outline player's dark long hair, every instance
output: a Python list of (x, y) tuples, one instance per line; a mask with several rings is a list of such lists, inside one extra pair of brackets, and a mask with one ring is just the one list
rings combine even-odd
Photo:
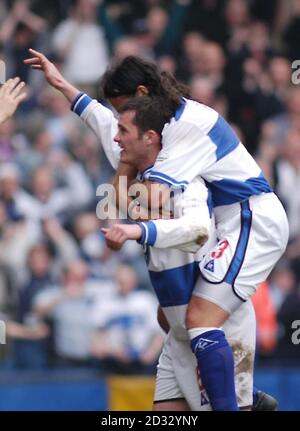
[(150, 96), (159, 96), (165, 99), (165, 103), (168, 105), (170, 110), (174, 113), (179, 106), (182, 97), (190, 97), (189, 91), (188, 87), (183, 84), (178, 82), (172, 75), (166, 72), (160, 72), (156, 64), (134, 56), (129, 56), (108, 69), (101, 80), (101, 85), (105, 98), (115, 98), (123, 95), (130, 96), (134, 96), (139, 85), (144, 85), (148, 90)]

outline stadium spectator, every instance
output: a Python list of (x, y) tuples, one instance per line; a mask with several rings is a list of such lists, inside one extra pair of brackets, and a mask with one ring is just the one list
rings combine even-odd
[[(52, 159), (48, 165), (42, 165), (33, 170), (31, 183), (32, 197), (31, 217), (40, 220), (58, 215), (64, 223), (69, 211), (77, 211), (86, 207), (91, 203), (92, 193), (91, 185), (81, 165), (72, 161), (68, 153), (58, 151), (52, 154)], [(60, 169), (63, 173), (64, 187), (56, 187), (53, 168)]]
[(97, 4), (92, 0), (77, 0), (74, 9), (70, 10), (68, 18), (59, 24), (53, 33), (53, 49), (62, 63), (64, 73), (72, 83), (82, 86), (88, 86), (93, 95), (93, 88), (105, 70), (108, 63), (108, 51), (103, 32), (97, 21)]
[(0, 40), (6, 54), (7, 62), (7, 68), (10, 75), (18, 76), (28, 83), (31, 81), (31, 71), (24, 67), (23, 61), (26, 57), (27, 52), (29, 47), (33, 46), (45, 50), (45, 40), (44, 35), (47, 28), (47, 21), (43, 19), (31, 11), (27, 0), (15, 0), (1, 27), (0, 36)]
[(13, 162), (16, 155), (16, 147), (18, 143), (17, 137), (15, 133), (15, 127), (16, 127), (14, 119), (11, 118), (3, 122), (0, 127), (0, 162)]
[(95, 327), (92, 321), (91, 316), (95, 306), (100, 300), (106, 302), (103, 293), (99, 285), (92, 282), (88, 276), (88, 267), (84, 262), (77, 260), (70, 263), (65, 267), (63, 278), (60, 285), (48, 289), (41, 292), (35, 297), (33, 305), (33, 313), (40, 319), (47, 318), (51, 318), (53, 325), (53, 339), (55, 356), (54, 363), (58, 366), (66, 367), (69, 366), (86, 366), (91, 365), (90, 358), (90, 346), (93, 333)]
[(122, 265), (117, 268), (116, 277), (117, 289), (114, 295), (107, 300), (102, 302), (102, 307), (98, 311), (98, 315), (95, 322), (98, 328), (96, 333), (93, 338), (91, 350), (94, 357), (100, 359), (101, 366), (109, 372), (116, 372), (130, 374), (150, 372), (154, 372), (158, 356), (161, 350), (164, 337), (158, 325), (156, 318), (157, 303), (149, 292), (143, 291), (138, 289), (137, 278), (135, 272), (130, 266)]
[(289, 261), (285, 258), (283, 258), (272, 272), (269, 279), (269, 289), (273, 304), (277, 313), (278, 313), (286, 298), (295, 290), (297, 283)]
[[(18, 291), (19, 298), (16, 313), (17, 323), (25, 325), (29, 328), (39, 327), (41, 324), (32, 313), (32, 307), (35, 297), (43, 291), (53, 285), (52, 275), (50, 271), (51, 267), (50, 263), (51, 261), (48, 249), (42, 244), (37, 244), (29, 250), (28, 259), (28, 272), (26, 281), (20, 287)], [(15, 340), (13, 346), (15, 356), (14, 360), (16, 368), (29, 369), (45, 368), (48, 364), (49, 344), (48, 338), (33, 340), (27, 339), (19, 340)]]
[(282, 144), (281, 153), (281, 159), (278, 161), (276, 166), (277, 170), (277, 189), (278, 193), (285, 205), (288, 217), (290, 229), (290, 239), (294, 240), (300, 231), (300, 197), (298, 192), (300, 184), (300, 144), (299, 146), (300, 138), (300, 129), (290, 128), (289, 129)]
[(267, 282), (263, 282), (258, 288), (256, 293), (251, 297), (255, 310), (256, 314), (257, 328), (257, 341), (258, 355), (261, 357), (270, 357), (274, 351), (277, 344), (278, 328), (276, 310), (270, 290), (270, 286)]

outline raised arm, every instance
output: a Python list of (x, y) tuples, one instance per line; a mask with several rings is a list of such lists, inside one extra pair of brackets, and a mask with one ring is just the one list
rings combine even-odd
[(114, 169), (117, 169), (120, 149), (116, 142), (114, 142), (114, 138), (117, 132), (117, 120), (114, 116), (111, 110), (100, 103), (96, 100), (91, 98), (86, 94), (82, 92), (67, 81), (53, 63), (43, 54), (30, 48), (29, 52), (33, 56), (23, 61), (34, 69), (39, 70), (43, 72), (48, 83), (62, 93), (71, 104), (71, 110), (79, 116), (96, 135), (100, 142), (107, 158)]

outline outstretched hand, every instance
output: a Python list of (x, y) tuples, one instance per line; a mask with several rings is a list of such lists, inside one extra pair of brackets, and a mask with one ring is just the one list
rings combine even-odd
[(43, 71), (46, 79), (50, 85), (58, 89), (59, 89), (64, 79), (62, 75), (57, 68), (45, 55), (38, 51), (34, 50), (30, 48), (29, 51), (32, 57), (24, 60), (24, 64), (31, 66), (32, 69), (40, 70)]
[(33, 69), (42, 71), (44, 73), (45, 77), (49, 84), (63, 93), (64, 95), (71, 103), (79, 93), (79, 89), (71, 85), (63, 76), (58, 69), (45, 55), (40, 52), (30, 48), (29, 51), (32, 57), (24, 60), (25, 64), (30, 66)]
[(16, 78), (10, 79), (4, 83), (4, 85), (0, 89), (0, 123), (4, 122), (13, 115), (16, 110), (18, 106), (26, 97), (26, 92), (22, 91), (25, 87), (25, 83), (19, 80), (21, 79), (17, 77)]

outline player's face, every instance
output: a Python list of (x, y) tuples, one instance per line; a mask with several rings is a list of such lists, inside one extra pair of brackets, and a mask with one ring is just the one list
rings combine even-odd
[(140, 163), (143, 159), (145, 155), (145, 152), (143, 138), (140, 134), (138, 129), (134, 122), (135, 113), (131, 111), (128, 111), (121, 114), (119, 119), (118, 126), (118, 132), (114, 139), (119, 145), (121, 149), (121, 161), (132, 165), (139, 169)]

